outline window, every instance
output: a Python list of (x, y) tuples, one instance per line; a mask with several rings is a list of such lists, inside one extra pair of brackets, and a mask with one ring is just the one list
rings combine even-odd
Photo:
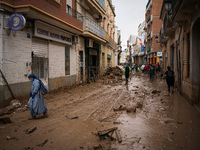
[(70, 46), (66, 45), (65, 48), (65, 75), (70, 75)]
[(67, 0), (66, 9), (66, 13), (69, 13), (67, 14), (72, 15), (72, 0)]
[(59, 3), (60, 3), (60, 0), (54, 0)]

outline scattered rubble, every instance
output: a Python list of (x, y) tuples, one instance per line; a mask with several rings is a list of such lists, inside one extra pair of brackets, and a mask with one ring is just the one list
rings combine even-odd
[(114, 111), (121, 111), (126, 110), (126, 106), (120, 105), (121, 106), (117, 108), (113, 108)]
[(126, 110), (127, 113), (136, 112), (136, 110), (137, 108), (142, 109), (143, 105), (142, 103), (138, 102), (136, 104), (132, 106), (128, 106)]
[(15, 99), (11, 101), (10, 106), (11, 104), (14, 108), (18, 108), (21, 107), (21, 103), (19, 102), (20, 101)]
[(102, 77), (102, 79), (116, 79), (121, 80), (122, 78), (123, 73), (122, 69), (117, 66), (115, 67), (111, 67), (107, 68)]
[(8, 123), (12, 123), (11, 119), (9, 118), (11, 117), (3, 117), (1, 118), (0, 119), (0, 123), (7, 124)]
[(156, 94), (161, 93), (161, 91), (155, 90), (154, 91), (153, 89), (152, 94)]

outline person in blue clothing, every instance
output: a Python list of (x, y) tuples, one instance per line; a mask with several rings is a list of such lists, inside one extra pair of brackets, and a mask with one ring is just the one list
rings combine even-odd
[(28, 103), (30, 104), (29, 111), (30, 109), (30, 113), (32, 117), (32, 118), (29, 119), (36, 119), (36, 115), (44, 114), (42, 115), (45, 117), (47, 117), (47, 109), (44, 99), (43, 94), (41, 88), (41, 84), (43, 84), (41, 80), (35, 75), (34, 74), (30, 74), (28, 77), (29, 81), (32, 82), (32, 89), (30, 93), (30, 98)]
[(128, 65), (127, 63), (126, 66), (123, 72), (124, 74), (125, 72), (126, 84), (127, 85), (128, 84), (129, 74), (131, 70), (131, 69)]

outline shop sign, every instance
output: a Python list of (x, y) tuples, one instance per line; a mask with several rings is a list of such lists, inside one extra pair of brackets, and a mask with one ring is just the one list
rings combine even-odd
[(24, 28), (26, 24), (26, 21), (23, 15), (16, 13), (15, 13), (11, 15), (8, 20), (8, 24), (11, 29), (12, 30), (16, 30), (14, 31), (20, 30)]
[(35, 36), (51, 40), (70, 45), (72, 45), (72, 35), (71, 35), (65, 31), (57, 28), (50, 25), (37, 20), (35, 22), (35, 30), (34, 32)]
[(144, 52), (145, 48), (143, 44), (141, 47), (141, 52)]
[(157, 52), (157, 56), (160, 57), (162, 57), (162, 52)]
[(107, 54), (107, 58), (111, 59), (111, 55)]
[(157, 58), (156, 54), (155, 56), (154, 54), (154, 58)]

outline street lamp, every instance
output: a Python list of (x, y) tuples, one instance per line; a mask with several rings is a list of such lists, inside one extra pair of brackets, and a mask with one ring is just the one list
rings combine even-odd
[(169, 14), (172, 8), (172, 0), (164, 0), (164, 2), (165, 8), (168, 13)]

